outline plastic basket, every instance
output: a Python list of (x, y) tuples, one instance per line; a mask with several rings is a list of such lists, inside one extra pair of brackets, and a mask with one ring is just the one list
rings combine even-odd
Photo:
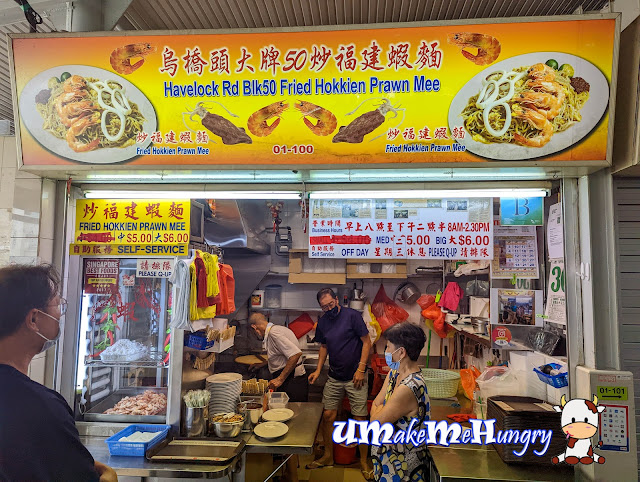
[[(533, 369), (536, 374), (541, 381), (556, 388), (562, 388), (568, 386), (568, 373), (561, 373), (557, 375), (549, 375), (542, 372), (539, 367)], [(562, 365), (554, 363), (548, 363), (552, 368), (557, 370), (563, 368)]]
[(422, 374), (427, 388), (427, 392), (430, 398), (449, 398), (455, 396), (457, 392), (460, 379), (459, 373), (447, 370), (427, 368), (422, 369)]
[[(166, 438), (170, 429), (170, 425), (134, 424), (109, 437), (104, 441), (108, 446), (111, 456), (127, 456), (144, 457), (147, 450), (153, 447)], [(156, 432), (159, 434), (148, 442), (118, 442), (122, 438), (131, 435), (137, 431), (144, 432)]]
[(214, 346), (215, 340), (207, 341), (207, 336), (199, 332), (194, 333), (186, 333), (184, 342), (186, 346), (194, 349), (201, 350), (206, 350)]

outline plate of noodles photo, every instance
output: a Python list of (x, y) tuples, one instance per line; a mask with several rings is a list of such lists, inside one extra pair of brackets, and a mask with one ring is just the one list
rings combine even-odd
[(494, 64), (476, 75), (460, 89), (450, 105), (448, 119), (450, 130), (463, 125), (466, 131), (464, 138), (457, 141), (466, 147), (467, 151), (482, 157), (499, 160), (520, 160), (544, 157), (568, 148), (583, 139), (598, 125), (607, 110), (609, 98), (609, 84), (603, 73), (591, 63), (577, 56), (558, 52), (538, 52), (513, 57)]
[[(25, 126), (36, 140), (48, 150), (66, 159), (93, 164), (110, 164), (128, 160), (136, 156), (137, 148), (145, 148), (151, 143), (150, 134), (157, 130), (156, 112), (147, 97), (133, 84), (116, 74), (100, 68), (81, 65), (67, 65), (49, 69), (37, 75), (28, 82), (19, 97), (20, 116)], [(139, 131), (149, 134), (143, 143), (137, 143), (136, 138)]]

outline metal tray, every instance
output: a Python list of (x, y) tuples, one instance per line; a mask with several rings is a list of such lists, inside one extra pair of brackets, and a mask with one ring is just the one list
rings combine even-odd
[(84, 414), (84, 421), (91, 422), (138, 423), (142, 424), (147, 423), (166, 423), (166, 414), (152, 415), (128, 415), (104, 414), (104, 411), (114, 407), (121, 399), (127, 396), (133, 396), (141, 394), (145, 391), (150, 390), (167, 395), (167, 388), (145, 387), (135, 387), (116, 391), (108, 396), (93, 407)]
[(150, 462), (179, 463), (198, 463), (218, 465), (224, 465), (229, 463), (235, 458), (241, 454), (244, 449), (246, 442), (244, 439), (223, 439), (219, 438), (215, 439), (203, 438), (176, 438), (172, 440), (166, 440), (147, 451), (146, 457)]

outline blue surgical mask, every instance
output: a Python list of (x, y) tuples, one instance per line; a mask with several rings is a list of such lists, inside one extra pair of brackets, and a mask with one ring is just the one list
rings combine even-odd
[(59, 327), (58, 334), (53, 339), (49, 339), (43, 335), (39, 332), (35, 333), (45, 340), (45, 342), (39, 353), (42, 353), (54, 346), (57, 342), (61, 335), (60, 320), (47, 313), (40, 310), (36, 310), (41, 313), (53, 319), (58, 322)]
[(329, 309), (326, 313), (331, 319), (335, 319), (338, 316), (339, 312), (339, 306), (336, 306), (330, 310)]
[(385, 351), (385, 361), (391, 370), (398, 370), (400, 365), (400, 361), (393, 362), (392, 358), (393, 354), (399, 350), (401, 348), (399, 348), (394, 351), (395, 352), (389, 353)]

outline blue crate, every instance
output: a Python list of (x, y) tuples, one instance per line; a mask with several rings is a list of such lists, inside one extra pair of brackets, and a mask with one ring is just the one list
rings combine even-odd
[[(137, 424), (133, 424), (110, 437), (104, 441), (109, 446), (109, 451), (112, 456), (127, 456), (144, 457), (147, 450), (153, 447), (166, 438), (170, 429), (170, 425)], [(144, 432), (158, 432), (158, 435), (148, 442), (118, 442), (122, 438), (131, 435), (137, 431)]]
[(204, 332), (196, 332), (194, 333), (186, 333), (184, 342), (186, 346), (194, 349), (201, 350), (206, 350), (212, 347), (215, 343), (215, 341), (207, 341), (207, 338)]
[[(553, 376), (546, 374), (539, 370), (539, 367), (533, 369), (536, 374), (541, 381), (556, 388), (562, 388), (568, 386), (568, 373), (563, 373)], [(555, 363), (554, 363), (548, 363), (554, 369), (559, 369), (563, 366)]]

